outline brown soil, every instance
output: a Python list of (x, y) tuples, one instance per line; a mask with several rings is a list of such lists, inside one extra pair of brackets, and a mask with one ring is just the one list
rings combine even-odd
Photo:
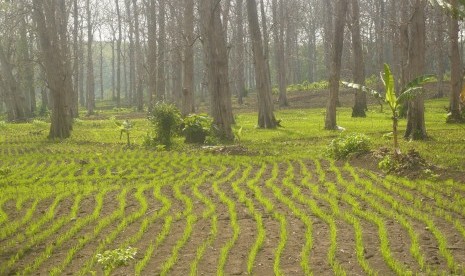
[[(237, 183), (239, 189), (245, 192), (257, 212), (261, 214), (266, 235), (264, 242), (254, 262), (252, 273), (256, 275), (273, 275), (275, 270), (275, 255), (282, 237), (279, 216), (286, 217), (286, 241), (279, 260), (279, 271), (287, 275), (304, 275), (301, 256), (305, 239), (306, 225), (273, 190), (279, 190), (284, 198), (290, 198), (297, 209), (311, 220), (312, 248), (306, 261), (315, 275), (333, 274), (336, 267), (350, 275), (366, 275), (357, 255), (362, 256), (371, 270), (381, 275), (395, 275), (393, 268), (387, 261), (381, 250), (380, 225), (369, 217), (375, 216), (379, 218), (385, 228), (389, 242), (388, 246), (392, 259), (404, 269), (423, 274), (427, 270), (451, 273), (437, 234), (445, 240), (447, 253), (458, 263), (465, 258), (465, 235), (454, 225), (465, 225), (464, 212), (442, 203), (459, 195), (465, 198), (465, 189), (437, 190), (437, 194), (443, 201), (431, 199), (425, 190), (400, 185), (393, 190), (381, 178), (356, 170), (359, 177), (372, 183), (370, 188), (359, 182), (340, 164), (333, 168), (328, 161), (320, 161), (322, 171), (318, 171), (314, 161), (305, 161), (304, 165), (312, 175), (304, 175), (298, 162), (293, 162), (294, 177), (290, 179), (287, 173), (288, 163), (279, 163), (279, 173), (271, 188), (268, 181), (273, 175), (270, 163), (257, 184), (264, 198), (274, 205), (269, 213), (245, 181)], [(242, 203), (232, 184), (241, 178), (244, 172), (242, 168), (226, 182), (220, 182), (230, 171), (226, 172), (218, 179), (208, 178), (199, 188), (200, 192), (215, 205), (215, 213), (203, 218), (207, 206), (195, 196), (188, 178), (181, 188), (181, 193), (190, 199), (193, 206), (191, 213), (187, 213), (187, 200), (175, 193), (170, 184), (162, 188), (162, 196), (171, 201), (171, 206), (164, 215), (160, 213), (164, 203), (156, 199), (153, 192), (155, 186), (148, 186), (143, 195), (148, 204), (146, 213), (129, 224), (104, 246), (105, 250), (118, 248), (124, 245), (138, 232), (144, 219), (148, 219), (150, 223), (141, 238), (130, 245), (139, 251), (129, 266), (115, 269), (111, 275), (133, 275), (136, 263), (142, 260), (146, 251), (160, 233), (165, 217), (169, 215), (174, 219), (169, 233), (153, 252), (143, 271), (143, 275), (159, 274), (184, 234), (188, 215), (193, 215), (197, 217), (188, 240), (178, 251), (178, 258), (170, 271), (170, 275), (183, 275), (189, 273), (199, 247), (211, 238), (198, 264), (198, 275), (215, 275), (218, 268), (219, 258), (223, 249), (232, 238), (230, 206), (214, 191), (213, 183), (220, 180), (218, 187), (225, 197), (233, 202), (240, 232), (230, 251), (224, 269), (225, 275), (247, 275), (247, 262), (250, 251), (257, 238), (257, 223), (246, 205)], [(37, 274), (48, 274), (52, 268), (64, 262), (69, 251), (82, 238), (90, 235), (94, 237), (82, 246), (64, 268), (64, 275), (74, 275), (95, 256), (99, 244), (115, 231), (124, 218), (133, 215), (143, 207), (135, 197), (136, 189), (128, 188), (124, 217), (116, 217), (99, 232), (95, 232), (95, 227), (99, 221), (111, 215), (119, 208), (118, 199), (122, 186), (116, 190), (107, 194), (98, 219), (81, 228), (74, 237), (53, 250), (50, 255), (37, 269)], [(19, 273), (43, 253), (48, 243), (52, 244), (78, 221), (90, 215), (95, 207), (94, 193), (82, 200), (78, 217), (67, 222), (55, 233), (41, 243), (25, 252), (16, 263), (2, 274), (7, 275)], [(398, 219), (408, 221), (416, 236), (424, 263), (423, 269), (416, 257), (411, 254), (412, 234)], [(2, 266), (12, 257), (12, 249), (18, 250), (31, 239), (27, 238), (11, 248), (4, 247), (8, 240), (0, 241), (1, 250), (0, 259)], [(362, 231), (363, 252), (357, 252), (356, 233), (353, 223), (345, 217), (344, 213), (351, 214), (360, 224)], [(55, 220), (69, 215), (74, 196), (60, 202), (56, 209)], [(39, 202), (33, 222), (39, 220), (54, 200), (50, 198)], [(329, 259), (331, 244), (330, 226), (328, 219), (333, 220), (337, 231), (334, 259)], [(12, 216), (24, 216), (24, 210), (16, 210), (14, 199), (3, 204), (2, 209)], [(212, 215), (217, 217), (218, 232), (215, 237), (211, 235)], [(102, 267), (94, 260), (90, 270), (102, 274)], [(405, 207), (390, 213), (393, 207), (388, 198)], [(347, 195), (355, 200), (361, 213), (354, 212), (355, 207), (346, 199)], [(426, 217), (417, 217), (408, 212), (409, 207), (419, 211)], [(248, 182), (258, 173), (259, 167), (254, 167), (247, 177)], [(300, 198), (289, 189), (289, 185), (294, 185), (302, 192)], [(310, 201), (314, 202), (321, 213), (314, 213), (308, 205)], [(362, 193), (354, 193), (347, 188), (354, 183)], [(424, 199), (424, 205), (410, 201), (406, 194), (415, 199)], [(438, 232), (429, 231), (432, 224)], [(374, 194), (369, 191), (375, 187), (378, 192)], [(375, 158), (367, 155), (365, 161)], [(30, 203), (25, 203), (24, 208), (30, 207)], [(157, 219), (150, 218), (161, 214)], [(307, 201), (300, 201), (303, 196)]]

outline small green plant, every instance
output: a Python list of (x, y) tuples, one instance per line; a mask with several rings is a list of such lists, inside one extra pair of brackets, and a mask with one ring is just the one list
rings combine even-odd
[(348, 157), (349, 155), (366, 153), (370, 151), (371, 142), (368, 136), (358, 133), (354, 133), (347, 135), (343, 135), (331, 141), (326, 150), (326, 154), (331, 157), (337, 159), (343, 159)]
[(390, 172), (395, 169), (396, 165), (396, 163), (393, 159), (392, 161), (391, 155), (386, 155), (378, 164), (378, 168), (382, 170), (382, 171), (386, 173)]
[(102, 265), (104, 270), (107, 271), (122, 266), (127, 266), (130, 261), (134, 260), (135, 255), (138, 253), (136, 248), (129, 247), (125, 249), (121, 248), (113, 250), (108, 250), (101, 254), (97, 254), (97, 262)]
[(243, 127), (240, 127), (240, 128), (236, 130), (237, 129), (233, 129), (233, 131), (235, 139), (236, 142), (239, 143), (241, 142), (242, 138)]
[(12, 171), (10, 167), (6, 167), (4, 168), (0, 168), (0, 176), (5, 177), (11, 174)]
[(0, 121), (0, 129), (6, 129), (7, 127), (7, 123), (4, 121)]
[(162, 102), (156, 104), (153, 111), (149, 115), (149, 120), (155, 128), (156, 135), (154, 139), (155, 144), (161, 144), (167, 147), (171, 146), (173, 142), (173, 138), (178, 131), (181, 121), (181, 116), (179, 111), (176, 106)]
[(116, 119), (112, 119), (120, 132), (120, 141), (122, 138), (123, 134), (126, 134), (127, 142), (127, 147), (129, 147), (131, 146), (130, 141), (130, 133), (134, 126), (134, 123), (130, 122), (129, 120), (125, 120), (122, 122), (116, 121)]
[(184, 135), (186, 143), (192, 143), (203, 144), (207, 136), (211, 134), (212, 123), (212, 119), (206, 114), (192, 114), (183, 119), (183, 124), (184, 126), (182, 130), (182, 134)]
[(385, 97), (383, 98), (380, 93), (376, 91), (360, 84), (345, 82), (341, 82), (347, 86), (371, 94), (376, 98), (382, 100), (387, 103), (390, 108), (392, 113), (393, 129), (394, 153), (396, 156), (400, 154), (400, 150), (398, 142), (398, 132), (397, 132), (399, 116), (399, 108), (406, 102), (415, 98), (423, 93), (423, 90), (421, 85), (433, 79), (433, 75), (424, 75), (416, 78), (405, 86), (397, 96), (395, 89), (395, 83), (393, 75), (388, 64), (384, 64), (384, 72), (381, 78), (383, 82), (385, 90)]

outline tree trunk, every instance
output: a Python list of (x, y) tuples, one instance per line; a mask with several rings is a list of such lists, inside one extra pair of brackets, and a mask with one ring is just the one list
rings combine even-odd
[(337, 128), (336, 117), (336, 108), (338, 99), (341, 65), (342, 54), (344, 37), (344, 31), (345, 21), (348, 5), (347, 0), (338, 0), (336, 8), (336, 14), (335, 27), (334, 31), (332, 52), (331, 57), (331, 68), (329, 82), (330, 87), (328, 104), (327, 105), (325, 123), (325, 129), (329, 130), (333, 130)]
[(166, 30), (165, 26), (166, 14), (166, 9), (165, 0), (158, 0), (159, 4), (159, 13), (158, 24), (159, 30), (158, 35), (159, 33), (158, 42), (158, 61), (157, 84), (157, 91), (156, 89), (157, 97), (157, 101), (161, 101), (166, 100), (165, 89), (165, 64)]
[(132, 0), (133, 5), (134, 17), (134, 25), (135, 45), (136, 71), (135, 94), (137, 109), (140, 113), (144, 109), (143, 104), (144, 100), (143, 93), (144, 82), (143, 59), (143, 55), (140, 36), (139, 15), (139, 10), (137, 0)]
[(73, 99), (72, 104), (73, 114), (78, 118), (79, 110), (79, 79), (82, 78), (79, 71), (80, 54), (79, 27), (80, 29), (79, 21), (79, 17), (78, 0), (73, 0), (73, 20), (74, 18), (73, 25), (73, 58), (74, 56), (73, 65)]
[(185, 0), (184, 19), (183, 25), (184, 31), (184, 38), (183, 61), (183, 74), (182, 97), (182, 106), (181, 110), (184, 117), (190, 114), (195, 112), (194, 91), (194, 53), (193, 49), (194, 39), (194, 0)]
[[(449, 114), (447, 120), (447, 122), (453, 123), (462, 121), (461, 112), (460, 100), (460, 96), (462, 85), (462, 81), (463, 75), (461, 67), (461, 59), (459, 47), (459, 25), (457, 16), (453, 15), (449, 18), (450, 44), (450, 52), (451, 74), (451, 85)], [(457, 0), (451, 0), (452, 7), (457, 9)]]
[(90, 5), (90, 0), (86, 0), (87, 25), (87, 71), (86, 84), (87, 106), (87, 115), (93, 115), (95, 106), (95, 80), (94, 76), (93, 55), (92, 48), (93, 40), (92, 17)]
[[(425, 52), (426, 54), (425, 41), (426, 32), (425, 23), (425, 12), (426, 0), (414, 0), (413, 12), (409, 26), (409, 56), (408, 65), (409, 81), (410, 81), (419, 76), (424, 74), (425, 64)], [(405, 138), (410, 138), (416, 140), (425, 139), (427, 136), (424, 114), (424, 100), (423, 96), (419, 96), (408, 103), (407, 126), (405, 134)]]
[(276, 69), (276, 78), (278, 82), (279, 94), (279, 105), (282, 107), (289, 106), (286, 93), (287, 84), (286, 83), (286, 69), (285, 65), (284, 44), (284, 4), (281, 0), (278, 8), (278, 0), (272, 0), (273, 26), (274, 24), (273, 33), (274, 47), (275, 51)]
[(148, 30), (147, 38), (148, 50), (147, 56), (148, 80), (148, 110), (150, 113), (153, 109), (154, 102), (154, 98), (157, 92), (157, 52), (156, 35), (157, 31), (156, 14), (155, 0), (150, 0), (147, 4), (148, 16), (147, 20)]
[(2, 44), (0, 42), (0, 63), (1, 67), (0, 74), (3, 80), (5, 92), (5, 103), (6, 103), (8, 118), (7, 116), (8, 121), (13, 122), (17, 122), (24, 121), (28, 118), (27, 113), (27, 106), (25, 101), (25, 97), (19, 86), (18, 82), (13, 73), (13, 69), (9, 59), (6, 55), (5, 50)]
[(203, 39), (203, 46), (205, 55), (206, 67), (208, 78), (208, 87), (210, 92), (211, 104), (211, 112), (214, 124), (217, 128), (219, 137), (232, 141), (233, 137), (231, 126), (232, 112), (231, 97), (228, 76), (228, 66), (227, 49), (225, 37), (221, 20), (221, 7), (217, 0), (201, 0), (199, 6), (201, 21), (201, 27)]
[(128, 27), (129, 51), (129, 90), (125, 90), (128, 94), (126, 98), (129, 105), (134, 106), (136, 102), (136, 68), (134, 38), (134, 17), (131, 11), (131, 0), (125, 0), (126, 11)]
[[(352, 28), (352, 43), (353, 51), (354, 65), (353, 72), (354, 82), (360, 84), (365, 84), (365, 68), (362, 45), (361, 37), (360, 32), (360, 21), (359, 23), (360, 13), (358, 0), (351, 0), (352, 22), (351, 26)], [(352, 113), (352, 117), (367, 117), (365, 112), (367, 108), (366, 95), (363, 91), (357, 90), (355, 94), (355, 102)]]
[[(69, 57), (68, 48), (66, 47), (67, 37), (66, 31), (67, 19), (66, 8), (64, 8), (64, 3), (58, 7), (51, 3), (44, 4), (45, 1), (37, 0), (33, 0), (34, 16), (36, 22), (39, 40), (44, 61), (44, 66), (47, 78), (47, 82), (51, 92), (53, 106), (52, 108), (51, 125), (49, 138), (69, 138), (72, 128), (72, 119), (69, 98), (72, 94), (71, 70), (68, 70), (65, 59)], [(62, 20), (57, 22), (58, 18)]]
[(255, 0), (247, 0), (247, 10), (249, 26), (249, 31), (251, 36), (255, 67), (255, 75), (258, 97), (258, 106), (259, 110), (258, 119), (258, 127), (263, 128), (274, 128), (278, 125), (273, 112), (273, 104), (271, 94), (271, 85), (269, 69), (264, 51), (258, 19), (257, 6)]
[(121, 13), (119, 5), (119, 0), (115, 0), (115, 4), (117, 16), (118, 32), (118, 36), (116, 46), (116, 53), (117, 57), (116, 66), (116, 104), (117, 108), (121, 108), (121, 59), (122, 51), (121, 47), (122, 41), (122, 24)]
[[(435, 32), (436, 36), (435, 46), (436, 50), (436, 65), (437, 87), (437, 93), (435, 96), (438, 98), (442, 98), (444, 95), (444, 77), (446, 69), (445, 58), (445, 53), (444, 32), (444, 16), (443, 9), (439, 7), (435, 7), (435, 19), (436, 28)], [(458, 45), (457, 48), (458, 50)]]
[(243, 98), (245, 94), (246, 90), (245, 83), (245, 78), (244, 55), (244, 50), (245, 46), (244, 39), (243, 11), (243, 0), (236, 0), (236, 21), (237, 19), (236, 28), (236, 39), (237, 43), (236, 50), (237, 72), (236, 88), (236, 92), (238, 99), (238, 104), (243, 104)]

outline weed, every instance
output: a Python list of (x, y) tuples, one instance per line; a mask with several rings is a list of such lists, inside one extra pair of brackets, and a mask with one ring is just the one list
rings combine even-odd
[(348, 157), (351, 155), (361, 154), (366, 153), (370, 151), (371, 142), (369, 138), (364, 134), (356, 133), (352, 133), (354, 134), (344, 135), (344, 134), (337, 138), (332, 140), (330, 144), (327, 146), (326, 153), (329, 156), (336, 159), (343, 159)]
[(105, 271), (116, 268), (120, 266), (127, 266), (130, 261), (134, 260), (135, 255), (138, 253), (136, 248), (129, 247), (127, 248), (120, 248), (112, 250), (108, 250), (100, 254), (96, 255), (98, 263), (102, 266)]

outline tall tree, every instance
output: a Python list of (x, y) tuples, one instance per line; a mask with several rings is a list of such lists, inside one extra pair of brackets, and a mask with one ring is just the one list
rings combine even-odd
[[(408, 27), (409, 50), (408, 61), (408, 80), (409, 82), (419, 76), (424, 74), (425, 66), (425, 59), (426, 49), (425, 42), (426, 38), (425, 15), (426, 0), (410, 0), (412, 7), (412, 13), (410, 19), (410, 23)], [(427, 138), (427, 136), (424, 113), (424, 97), (421, 95), (409, 102), (408, 106), (407, 125), (405, 136), (406, 138), (410, 138), (415, 140)]]
[(228, 67), (227, 48), (225, 36), (221, 19), (221, 6), (217, 0), (200, 0), (199, 7), (201, 23), (200, 24), (202, 32), (202, 38), (208, 81), (208, 88), (210, 93), (211, 105), (211, 112), (214, 124), (217, 128), (219, 136), (232, 141), (233, 137), (231, 126), (232, 120), (232, 111), (231, 96), (228, 77)]
[(87, 110), (87, 114), (90, 115), (94, 114), (95, 102), (95, 84), (93, 58), (93, 51), (92, 47), (93, 43), (93, 24), (92, 13), (90, 4), (90, 0), (86, 0), (87, 36), (87, 73), (86, 80)]
[(236, 30), (235, 38), (237, 45), (235, 48), (236, 59), (237, 73), (236, 85), (235, 86), (239, 104), (243, 104), (243, 98), (246, 92), (245, 83), (244, 49), (245, 47), (244, 37), (243, 10), (243, 0), (236, 0), (236, 25), (235, 32)]
[(337, 129), (336, 114), (336, 109), (338, 100), (339, 88), (341, 65), (342, 54), (344, 38), (344, 33), (345, 19), (348, 7), (348, 2), (345, 0), (338, 0), (336, 6), (336, 17), (334, 26), (333, 39), (333, 43), (331, 51), (331, 58), (329, 83), (330, 89), (328, 102), (326, 110), (325, 125), (325, 129), (332, 130)]
[(278, 82), (279, 94), (279, 104), (281, 107), (288, 106), (288, 102), (286, 92), (287, 85), (286, 82), (286, 69), (285, 65), (284, 42), (284, 4), (282, 0), (279, 1), (279, 7), (278, 4), (278, 0), (272, 0), (273, 26), (273, 35), (276, 65), (276, 78)]
[[(364, 84), (365, 80), (365, 65), (364, 61), (362, 43), (360, 31), (360, 17), (359, 0), (351, 0), (350, 4), (351, 8), (351, 26), (352, 42), (354, 67), (353, 68), (353, 77), (355, 83)], [(366, 94), (358, 89), (355, 94), (355, 101), (352, 113), (352, 117), (366, 117), (365, 109), (367, 109)]]
[(165, 90), (166, 86), (165, 81), (165, 65), (166, 43), (166, 7), (165, 0), (158, 0), (159, 6), (158, 29), (158, 57), (157, 80), (157, 88), (156, 92), (158, 101), (162, 101), (166, 99)]
[(157, 42), (156, 35), (157, 31), (156, 14), (156, 0), (146, 0), (145, 4), (147, 12), (147, 31), (148, 29), (147, 38), (147, 60), (148, 82), (148, 109), (150, 113), (153, 109), (154, 99), (156, 95), (157, 91)]
[(52, 102), (52, 106), (51, 125), (49, 135), (50, 138), (67, 138), (71, 135), (72, 125), (72, 118), (70, 102), (73, 87), (71, 81), (72, 71), (69, 61), (68, 36), (67, 32), (68, 12), (65, 1), (47, 0), (33, 0), (34, 18), (36, 22), (38, 35), (47, 79), (48, 86), (51, 92)]
[(274, 128), (278, 125), (273, 112), (273, 104), (271, 94), (271, 84), (269, 68), (265, 54), (264, 43), (262, 40), (258, 18), (257, 5), (255, 0), (247, 0), (247, 9), (249, 28), (249, 32), (251, 36), (253, 55), (254, 55), (255, 75), (258, 98), (258, 127), (263, 128)]
[(141, 40), (140, 37), (140, 27), (139, 18), (140, 14), (139, 10), (138, 1), (136, 0), (132, 0), (134, 16), (134, 24), (135, 46), (135, 57), (136, 61), (135, 80), (135, 94), (137, 110), (139, 111), (143, 111), (143, 103), (144, 99), (143, 94), (144, 79), (144, 75), (145, 75), (143, 70), (144, 64)]
[(183, 63), (183, 75), (182, 98), (182, 115), (185, 116), (191, 113), (195, 113), (194, 92), (194, 49), (193, 51), (194, 43), (194, 0), (184, 0), (185, 5), (184, 10), (184, 20), (183, 24), (184, 36)]
[[(447, 120), (449, 122), (458, 122), (462, 121), (461, 109), (460, 100), (460, 95), (462, 87), (463, 77), (463, 73), (461, 67), (461, 59), (459, 45), (459, 30), (458, 15), (455, 11), (449, 19), (449, 24), (450, 52), (451, 78), (450, 104), (449, 109), (450, 113)], [(457, 10), (458, 6), (457, 0), (451, 0), (451, 6), (453, 10)]]
[(116, 62), (116, 104), (118, 108), (121, 106), (121, 61), (122, 51), (121, 47), (122, 41), (122, 24), (121, 11), (119, 5), (119, 0), (115, 0), (115, 5), (117, 17), (117, 22), (118, 36), (116, 44), (116, 57), (117, 55)]

